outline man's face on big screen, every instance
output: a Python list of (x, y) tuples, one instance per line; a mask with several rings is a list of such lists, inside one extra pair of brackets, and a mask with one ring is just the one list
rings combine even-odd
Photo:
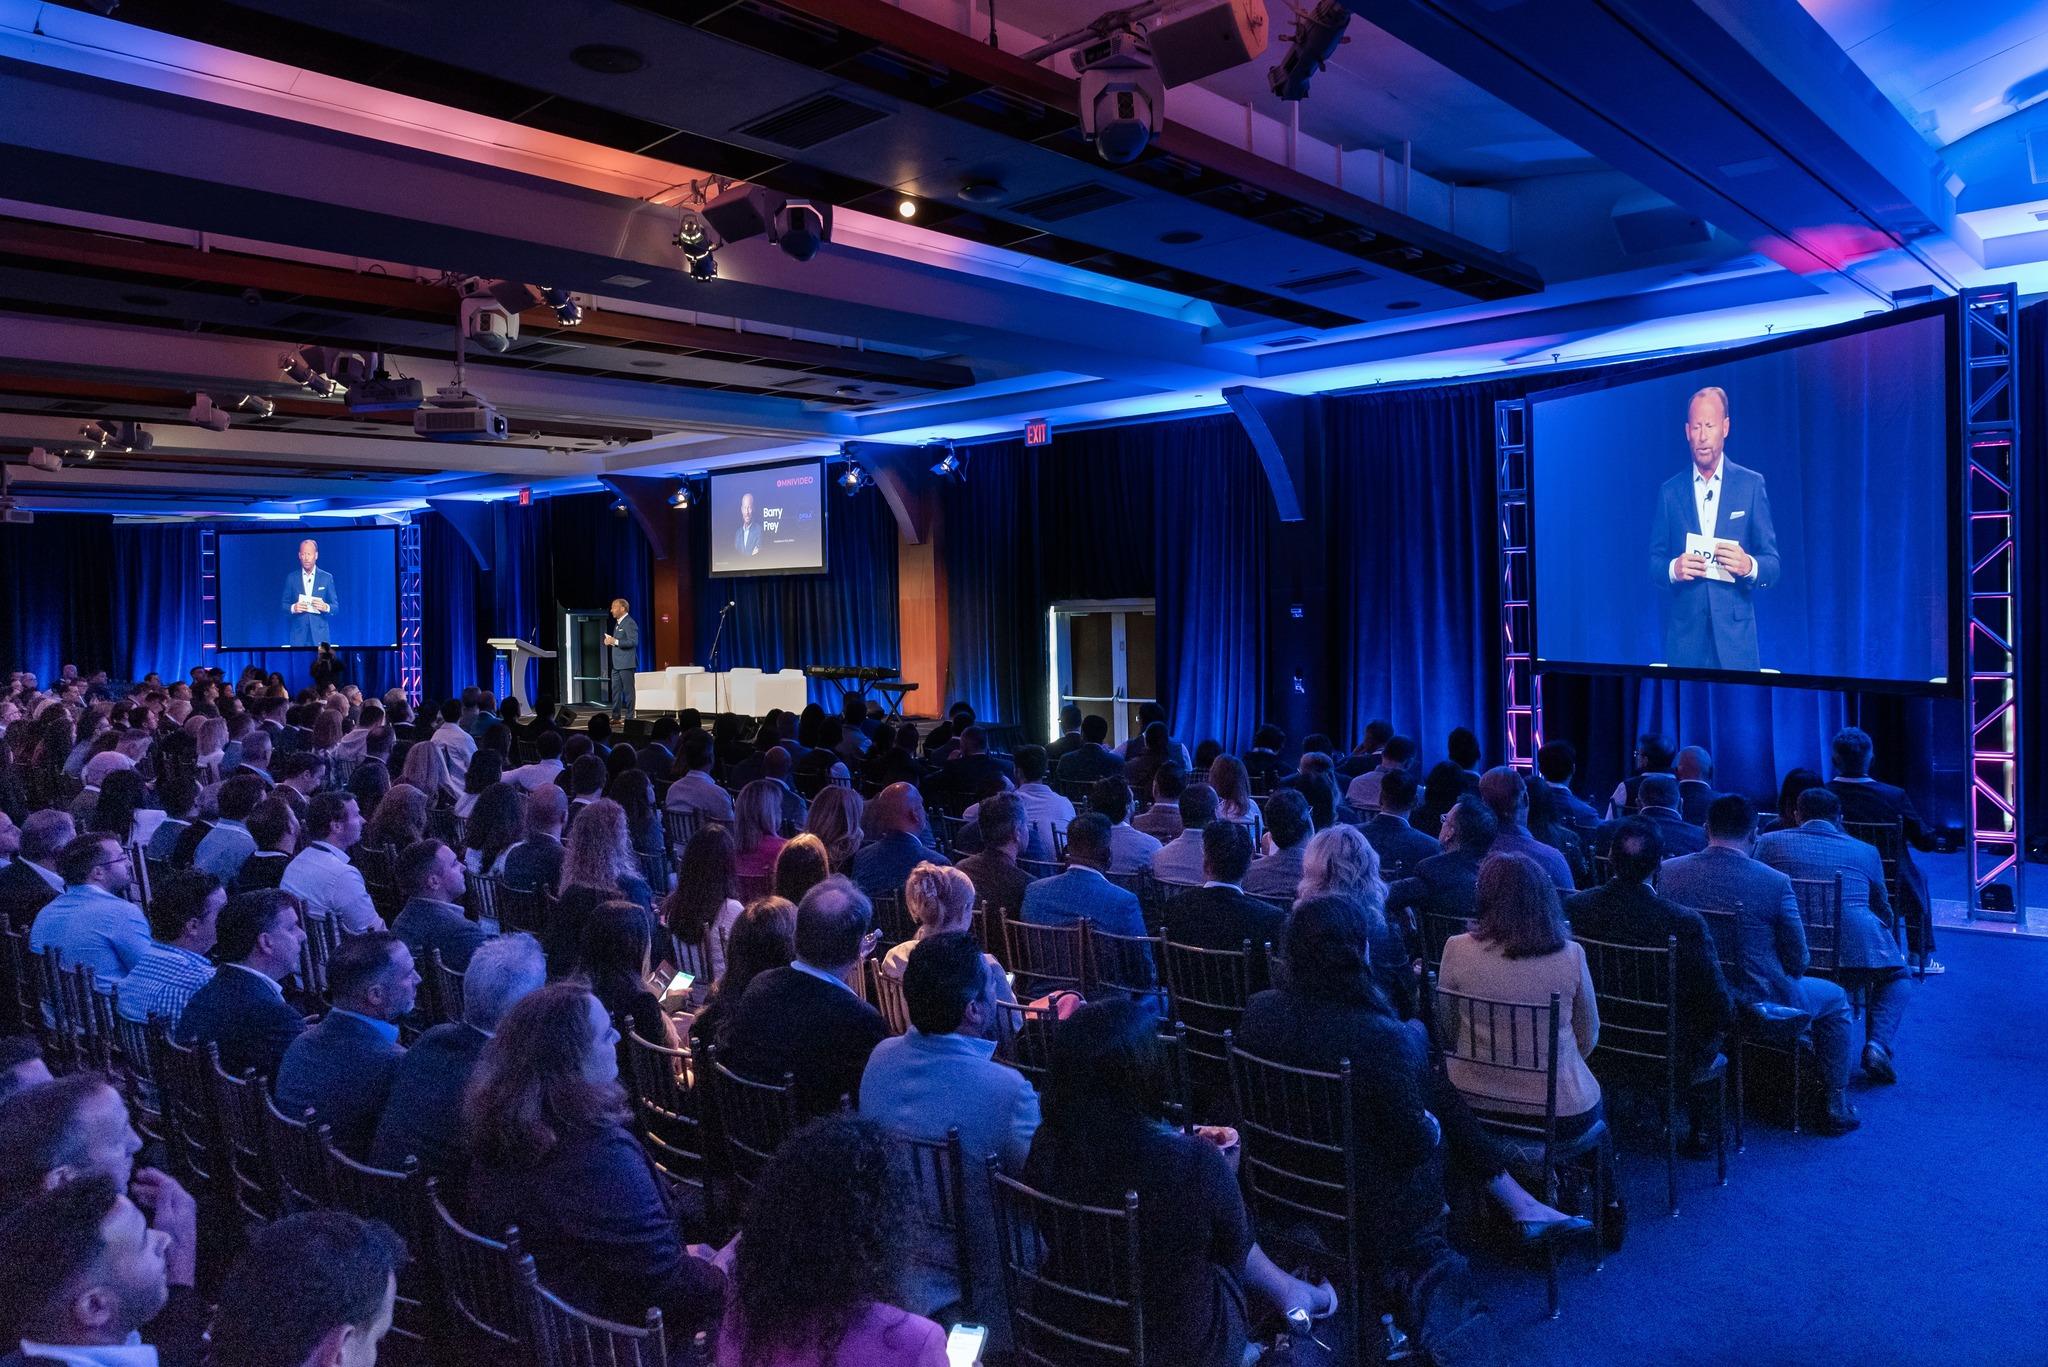
[(298, 550), (298, 560), (303, 571), (311, 572), (316, 565), (318, 553), (317, 543), (311, 540), (301, 541)]
[(1724, 444), (1730, 429), (1729, 418), (1720, 400), (1712, 394), (1700, 394), (1693, 398), (1689, 407), (1686, 434), (1688, 446), (1697, 467), (1703, 472), (1711, 472), (1721, 459)]
[(740, 510), (743, 525), (751, 524), (753, 518), (754, 502), (750, 492), (742, 496)]

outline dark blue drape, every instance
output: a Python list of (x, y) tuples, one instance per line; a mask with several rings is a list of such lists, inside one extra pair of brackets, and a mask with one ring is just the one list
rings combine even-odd
[[(810, 665), (864, 665), (900, 667), (896, 522), (880, 492), (871, 489), (849, 498), (834, 489), (829, 494), (826, 574), (709, 578), (709, 516), (693, 517), (689, 529), (694, 611), (693, 660), (708, 665), (714, 637), (718, 636), (718, 668), (798, 669)], [(841, 696), (837, 685), (811, 681), (811, 698), (829, 703)], [(730, 600), (734, 606), (719, 637), (720, 612)], [(913, 710), (929, 710), (930, 700), (919, 700)]]
[(459, 694), (463, 688), (488, 680), (489, 650), (484, 646), (478, 608), (481, 587), (478, 561), (465, 538), (441, 515), (430, 511), (416, 516), (421, 532), (423, 695), (430, 702)]

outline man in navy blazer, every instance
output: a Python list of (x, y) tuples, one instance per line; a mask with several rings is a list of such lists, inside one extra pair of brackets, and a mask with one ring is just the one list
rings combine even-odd
[(298, 970), (305, 936), (294, 897), (280, 889), (243, 893), (232, 897), (217, 918), (216, 955), (222, 966), (193, 996), (180, 1015), (175, 1032), (177, 1042), (194, 1046), (217, 1045), (224, 1070), (235, 1075), (251, 1072), (274, 1079), (288, 1047), (306, 1029), (304, 1018), (284, 998), (281, 982)]
[[(1648, 568), (1665, 595), (1664, 665), (1754, 672), (1762, 668), (1752, 599), (1757, 590), (1775, 586), (1780, 576), (1780, 559), (1763, 475), (1725, 459), (1723, 447), (1730, 428), (1728, 395), (1719, 387), (1705, 387), (1692, 395), (1685, 429), (1692, 465), (1662, 484), (1651, 526)], [(1687, 552), (1687, 534), (1705, 534), (1717, 543), (1711, 559)], [(1708, 577), (1717, 571), (1732, 576), (1732, 583)]]
[[(1126, 937), (1142, 937), (1147, 933), (1136, 894), (1107, 880), (1111, 856), (1111, 825), (1108, 818), (1097, 811), (1077, 816), (1068, 828), (1067, 872), (1034, 882), (1025, 893), (1020, 919), (1031, 924), (1065, 926), (1088, 920), (1101, 932)], [(1111, 968), (1120, 982), (1143, 987), (1158, 981), (1149, 946), (1139, 944), (1126, 961)]]
[(298, 566), (284, 577), (281, 608), (288, 616), (288, 645), (310, 646), (331, 642), (330, 623), (338, 602), (334, 577), (330, 572), (317, 568), (318, 548), (316, 540), (307, 538), (298, 545)]
[(338, 1149), (359, 1160), (365, 1158), (404, 1050), (399, 1041), (398, 1021), (414, 1009), (419, 978), (409, 949), (396, 934), (386, 931), (346, 937), (329, 962), (328, 977), (332, 1010), (315, 1026), (298, 1037), (286, 1051), (277, 1074), (275, 1092), (279, 1109), (296, 1118), (310, 1108), (328, 1128)]
[(1910, 957), (1929, 975), (1944, 973), (1946, 968), (1932, 957), (1934, 942), (1930, 897), (1925, 873), (1912, 857), (1912, 850), (1932, 851), (1935, 845), (1931, 834), (1926, 830), (1909, 795), (1901, 788), (1869, 777), (1873, 748), (1871, 737), (1859, 727), (1849, 727), (1838, 732), (1830, 745), (1835, 776), (1828, 785), (1841, 802), (1842, 819), (1847, 822), (1897, 825), (1901, 832), (1897, 871), (1899, 900), (1898, 914), (1904, 919)]

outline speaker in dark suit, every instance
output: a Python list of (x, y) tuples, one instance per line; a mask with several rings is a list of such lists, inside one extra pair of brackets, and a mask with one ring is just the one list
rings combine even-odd
[(609, 608), (615, 624), (604, 638), (606, 663), (611, 673), (612, 686), (611, 715), (630, 719), (634, 716), (635, 690), (634, 676), (637, 671), (639, 632), (637, 623), (629, 616), (627, 600), (615, 599)]
[(338, 604), (336, 585), (333, 574), (317, 567), (318, 542), (306, 538), (298, 548), (299, 565), (284, 577), (280, 610), (287, 614), (287, 643), (293, 646), (310, 646), (331, 642), (331, 621)]
[[(1670, 666), (1755, 671), (1762, 668), (1752, 596), (1777, 584), (1781, 566), (1765, 481), (1760, 473), (1726, 460), (1722, 449), (1730, 428), (1727, 394), (1711, 386), (1695, 392), (1689, 405), (1686, 433), (1691, 466), (1662, 484), (1650, 528), (1649, 570), (1665, 595), (1663, 663)], [(1718, 544), (1712, 560), (1687, 552), (1687, 534), (1706, 534)]]

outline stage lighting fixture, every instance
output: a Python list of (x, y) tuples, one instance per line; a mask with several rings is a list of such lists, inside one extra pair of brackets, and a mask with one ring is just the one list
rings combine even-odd
[(286, 377), (318, 397), (331, 397), (341, 388), (326, 372), (327, 357), (322, 348), (307, 346), (286, 354), (280, 360), (279, 364)]
[(1352, 14), (1339, 0), (1319, 0), (1307, 14), (1297, 14), (1295, 30), (1287, 37), (1289, 46), (1280, 64), (1269, 69), (1269, 85), (1276, 98), (1296, 102), (1308, 97), (1311, 79), (1325, 67), (1339, 45), (1347, 41), (1345, 32)]
[(933, 475), (943, 478), (959, 477), (962, 472), (962, 464), (957, 452), (950, 444), (934, 445), (927, 448), (927, 454), (936, 454), (929, 468)]
[(28, 458), (28, 463), (31, 468), (47, 472), (55, 472), (64, 468), (62, 457), (40, 446), (31, 448)]
[(108, 427), (97, 421), (90, 421), (81, 426), (78, 435), (90, 452), (95, 453), (98, 448), (114, 445), (114, 434)]
[(1120, 29), (1082, 50), (1076, 59), (1079, 70), (1079, 115), (1083, 134), (1093, 140), (1103, 161), (1113, 164), (1131, 163), (1162, 130), (1166, 89), (1145, 38), (1133, 29)]
[(818, 206), (807, 200), (791, 200), (774, 216), (770, 237), (786, 255), (800, 262), (808, 262), (814, 258), (819, 248), (829, 237), (830, 226), (828, 217)]
[(253, 415), (257, 419), (268, 419), (274, 415), (276, 405), (270, 398), (253, 395), (244, 395), (228, 406), (236, 410)]
[(700, 216), (721, 247), (763, 235), (794, 259), (805, 262), (813, 258), (821, 244), (831, 239), (832, 206), (805, 199), (793, 199), (758, 186), (738, 186), (708, 202)]
[(534, 286), (542, 302), (555, 313), (558, 321), (563, 327), (575, 327), (581, 324), (584, 316), (582, 306), (567, 292), (552, 286)]
[(195, 395), (193, 403), (188, 411), (188, 420), (194, 424), (218, 432), (226, 432), (231, 426), (231, 416), (224, 408), (215, 404), (210, 395), (200, 392)]
[(693, 505), (687, 484), (679, 484), (668, 498), (669, 506), (679, 511), (686, 511)]
[(622, 499), (616, 499), (610, 506), (610, 511), (617, 517), (626, 517), (630, 511), (629, 505)]
[(863, 468), (855, 461), (848, 459), (837, 482), (842, 491), (849, 496), (857, 494), (871, 482), (871, 478)]

